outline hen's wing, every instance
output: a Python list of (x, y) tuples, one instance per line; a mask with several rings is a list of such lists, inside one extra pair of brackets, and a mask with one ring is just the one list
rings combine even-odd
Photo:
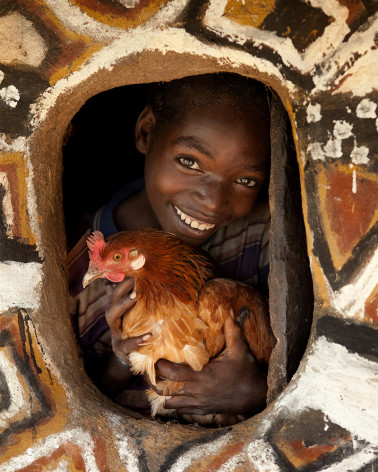
[(214, 279), (207, 282), (200, 293), (198, 316), (207, 324), (208, 329), (205, 333), (205, 344), (211, 358), (218, 354), (224, 346), (223, 324), (226, 318), (231, 315), (239, 324), (253, 354), (258, 362), (269, 362), (271, 352), (275, 344), (275, 339), (270, 326), (267, 302), (255, 289), (242, 283), (226, 279)]
[(135, 306), (131, 308), (123, 318), (123, 337), (128, 338), (150, 333), (151, 337), (142, 344), (130, 357), (133, 373), (143, 373), (147, 372), (151, 379), (152, 383), (156, 384), (154, 364), (160, 359), (166, 359), (172, 362), (189, 364), (193, 370), (200, 371), (210, 358), (204, 344), (201, 333), (206, 327), (205, 323), (197, 317), (197, 307), (195, 303), (184, 303), (177, 299), (170, 300), (167, 304), (157, 304), (153, 313), (149, 313), (144, 300), (140, 298)]

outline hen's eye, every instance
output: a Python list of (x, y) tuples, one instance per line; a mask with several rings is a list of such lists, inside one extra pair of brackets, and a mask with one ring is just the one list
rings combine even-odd
[(194, 159), (187, 157), (182, 157), (178, 159), (179, 162), (182, 166), (190, 169), (199, 170), (200, 168), (198, 164)]
[(116, 261), (120, 261), (122, 258), (122, 254), (120, 253), (115, 253), (112, 257), (113, 260)]
[(239, 178), (235, 181), (238, 183), (244, 186), (248, 187), (252, 187), (256, 186), (256, 181), (250, 178), (244, 177), (243, 178)]

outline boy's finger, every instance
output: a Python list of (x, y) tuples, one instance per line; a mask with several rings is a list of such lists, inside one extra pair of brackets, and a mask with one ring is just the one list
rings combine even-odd
[(191, 380), (193, 375), (191, 368), (187, 365), (173, 363), (164, 359), (160, 359), (156, 364), (156, 368), (158, 375), (164, 378), (172, 381), (181, 382), (187, 382)]
[(144, 335), (133, 338), (128, 338), (120, 341), (120, 343), (124, 346), (123, 349), (125, 352), (129, 353), (134, 351), (140, 347), (140, 344), (143, 344), (144, 342), (143, 338), (145, 337)]
[(135, 282), (133, 278), (129, 277), (125, 278), (122, 282), (118, 283), (113, 293), (112, 300), (113, 304), (120, 300), (123, 296), (127, 294), (133, 289), (134, 285)]
[(203, 414), (204, 412), (199, 407), (198, 400), (194, 397), (184, 395), (182, 396), (176, 395), (165, 401), (164, 407), (168, 409), (177, 409), (181, 413), (185, 412), (186, 413), (192, 413), (197, 412), (197, 414)]
[(153, 390), (160, 395), (163, 395), (163, 391), (157, 388), (157, 386), (153, 384), (152, 383), (148, 374), (146, 373), (144, 376), (144, 378), (146, 382), (152, 390)]
[(228, 317), (224, 323), (224, 334), (225, 338), (226, 348), (229, 352), (235, 353), (240, 350), (246, 350), (246, 344), (242, 334), (240, 326), (233, 321), (231, 317)]
[(133, 300), (128, 297), (124, 297), (117, 302), (112, 304), (110, 308), (105, 312), (105, 317), (108, 324), (111, 330), (121, 330), (122, 319), (123, 315), (133, 306), (134, 306), (137, 300)]

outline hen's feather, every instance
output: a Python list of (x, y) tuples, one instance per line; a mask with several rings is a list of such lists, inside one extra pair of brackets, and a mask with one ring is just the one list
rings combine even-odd
[(219, 278), (208, 281), (200, 292), (199, 301), (198, 315), (209, 327), (209, 331), (205, 336), (205, 343), (211, 357), (217, 355), (224, 345), (223, 325), (226, 318), (231, 315), (234, 320), (240, 324), (243, 333), (255, 358), (259, 362), (269, 362), (271, 352), (275, 344), (275, 339), (271, 330), (267, 313), (267, 304), (265, 300), (256, 290), (251, 287), (241, 283), (227, 279), (221, 279)]
[[(100, 256), (102, 263), (100, 276), (104, 277), (108, 266), (119, 272), (123, 266), (124, 275), (134, 277), (137, 303), (127, 313), (123, 318), (122, 328), (124, 339), (150, 333), (151, 337), (129, 356), (133, 373), (148, 374), (153, 384), (157, 385), (167, 395), (182, 387), (182, 383), (172, 382), (168, 380), (157, 381), (154, 364), (160, 359), (166, 359), (172, 362), (189, 364), (193, 370), (201, 370), (211, 357), (216, 356), (225, 346), (223, 327), (226, 318), (230, 315), (240, 326), (253, 354), (258, 362), (268, 362), (275, 342), (270, 326), (266, 303), (256, 290), (246, 285), (226, 279), (215, 279), (212, 265), (204, 255), (184, 243), (173, 235), (159, 230), (150, 229), (146, 230), (116, 233), (103, 246), (97, 233), (88, 242), (94, 261)], [(113, 256), (119, 252), (142, 255), (145, 261), (143, 266), (134, 271), (126, 256), (122, 266), (115, 264)], [(152, 390), (148, 395), (153, 406), (153, 414), (162, 410), (165, 398), (159, 399)], [(107, 267), (107, 261), (111, 261)]]

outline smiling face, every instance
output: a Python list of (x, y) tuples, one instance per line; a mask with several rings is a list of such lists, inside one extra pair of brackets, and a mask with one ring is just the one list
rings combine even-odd
[(147, 196), (153, 212), (161, 228), (176, 235), (191, 246), (199, 246), (219, 229), (248, 214), (253, 207), (266, 176), (270, 151), (269, 124), (251, 112), (233, 112), (228, 105), (222, 106), (195, 107), (177, 126), (166, 127), (158, 133), (154, 133), (156, 121), (152, 110), (147, 107), (142, 114), (137, 126), (137, 131), (139, 125), (139, 141), (137, 132), (137, 148), (146, 155), (145, 174)]

